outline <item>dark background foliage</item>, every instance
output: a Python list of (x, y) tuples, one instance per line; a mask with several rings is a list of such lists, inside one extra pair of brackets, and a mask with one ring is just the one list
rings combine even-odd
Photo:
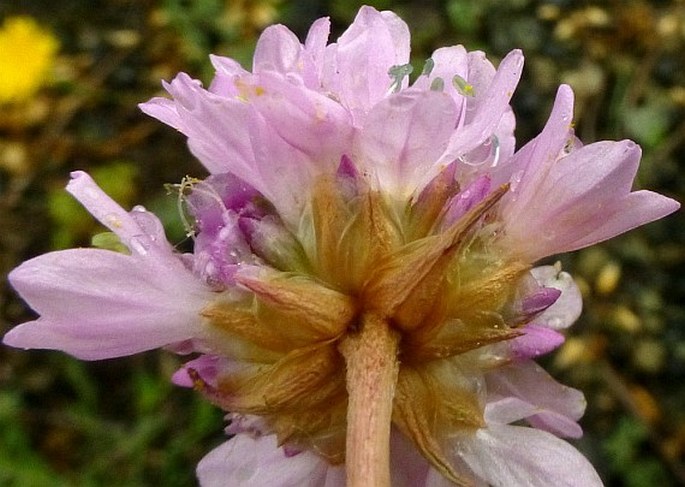
[[(212, 73), (206, 54), (212, 52), (234, 57), (248, 67), (256, 37), (267, 23), (284, 22), (302, 38), (313, 19), (330, 14), (337, 36), (352, 19), (361, 2), (338, 0), (62, 0), (22, 0), (0, 3), (0, 20), (17, 14), (30, 15), (56, 35), (61, 43), (53, 81), (24, 103), (0, 105), (0, 271), (3, 276), (23, 260), (52, 249), (89, 244), (91, 235), (102, 231), (63, 191), (70, 170), (87, 169), (124, 207), (140, 203), (162, 216), (171, 240), (183, 246), (184, 234), (176, 212), (174, 196), (166, 194), (163, 184), (177, 182), (186, 175), (205, 175), (178, 133), (142, 115), (136, 105), (161, 92), (159, 82), (182, 70), (208, 82)], [(436, 47), (461, 43), (471, 50), (482, 49), (495, 61), (517, 46), (527, 54), (524, 75), (513, 102), (518, 119), (517, 140), (526, 141), (542, 128), (559, 82), (571, 83), (577, 95), (576, 131), (583, 140), (632, 138), (641, 144), (645, 154), (636, 184), (683, 200), (685, 180), (679, 173), (685, 163), (685, 3), (681, 0), (640, 1), (500, 0), (384, 1), (366, 3), (396, 11), (411, 25), (414, 64), (420, 66)], [(685, 265), (685, 223), (680, 213), (598, 246), (558, 258), (577, 279), (585, 296), (585, 311), (563, 347), (543, 362), (558, 379), (585, 392), (589, 406), (582, 423), (587, 434), (576, 444), (593, 461), (608, 486), (663, 486), (684, 484), (685, 418)], [(87, 486), (194, 485), (194, 464), (222, 439), (222, 414), (191, 391), (174, 387), (167, 380), (180, 361), (169, 353), (151, 352), (130, 358), (84, 363), (57, 352), (19, 351), (0, 346), (0, 485), (33, 486), (83, 485)], [(3, 280), (0, 296), (0, 333), (33, 316)]]

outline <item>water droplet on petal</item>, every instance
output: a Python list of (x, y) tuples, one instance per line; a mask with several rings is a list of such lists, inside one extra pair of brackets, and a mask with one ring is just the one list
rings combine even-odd
[(515, 172), (512, 176), (510, 180), (510, 187), (509, 189), (511, 193), (515, 193), (522, 180), (523, 172), (522, 170)]
[(471, 151), (458, 157), (459, 161), (467, 165), (476, 167), (477, 166), (486, 165), (490, 167), (494, 167), (498, 164), (500, 156), (500, 147), (499, 140), (494, 134), (480, 145)]

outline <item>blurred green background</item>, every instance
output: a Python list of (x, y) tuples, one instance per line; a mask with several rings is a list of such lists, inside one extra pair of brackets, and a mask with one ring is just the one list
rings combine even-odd
[[(184, 175), (205, 176), (202, 168), (190, 155), (180, 134), (142, 115), (136, 105), (160, 93), (160, 82), (183, 70), (208, 83), (213, 74), (206, 55), (216, 53), (236, 58), (248, 68), (258, 32), (271, 23), (285, 23), (302, 38), (313, 19), (329, 14), (334, 24), (333, 39), (351, 22), (361, 2), (338, 0), (64, 0), (0, 1), (0, 271), (3, 276), (24, 259), (54, 249), (87, 244), (100, 229), (63, 190), (70, 170), (86, 169), (126, 208), (140, 202), (163, 217), (171, 242), (185, 245), (174, 196), (164, 191), (164, 183), (178, 183)], [(685, 157), (685, 1), (644, 1), (496, 0), (392, 1), (365, 2), (401, 14), (412, 30), (413, 61), (420, 66), (436, 47), (461, 43), (471, 50), (484, 49), (495, 63), (513, 47), (523, 48), (527, 58), (523, 78), (514, 99), (519, 146), (542, 128), (559, 82), (571, 83), (577, 95), (576, 129), (583, 142), (631, 137), (643, 146), (644, 156), (637, 184), (683, 201)], [(685, 223), (682, 212), (599, 246), (559, 258), (578, 280), (585, 296), (585, 311), (562, 348), (543, 362), (559, 380), (585, 391), (589, 406), (582, 423), (587, 434), (577, 444), (596, 466), (608, 486), (684, 486), (685, 415)], [(224, 440), (222, 414), (189, 390), (173, 387), (167, 380), (180, 361), (170, 353), (153, 352), (130, 358), (84, 363), (57, 352), (22, 352), (0, 346), (0, 486), (194, 486), (194, 467), (202, 455)], [(33, 316), (2, 279), (0, 333)]]

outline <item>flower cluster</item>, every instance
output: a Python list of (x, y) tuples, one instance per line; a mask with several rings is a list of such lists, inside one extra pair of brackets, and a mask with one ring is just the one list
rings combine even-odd
[(12, 329), (3, 340), (13, 347), (58, 349), (87, 360), (121, 356), (164, 346), (180, 354), (196, 353), (172, 378), (179, 385), (192, 386), (229, 413), (231, 439), (202, 459), (197, 472), (202, 485), (388, 485), (600, 485), (600, 479), (588, 462), (563, 437), (578, 438), (585, 402), (582, 393), (557, 383), (533, 360), (563, 343), (562, 330), (577, 320), (583, 303), (572, 278), (556, 266), (534, 266), (543, 257), (592, 245), (677, 210), (677, 202), (649, 191), (631, 191), (641, 149), (631, 141), (600, 142), (584, 146), (572, 135), (573, 93), (561, 85), (548, 121), (538, 137), (515, 151), (514, 118), (509, 102), (521, 75), (523, 55), (514, 50), (495, 68), (483, 54), (455, 46), (436, 50), (418, 77), (410, 83), (408, 27), (394, 14), (364, 7), (337, 42), (329, 44), (329, 19), (315, 21), (303, 45), (285, 26), (271, 26), (260, 36), (251, 73), (229, 58), (211, 57), (217, 73), (208, 89), (182, 72), (165, 87), (172, 98), (155, 98), (140, 108), (186, 135), (191, 150), (212, 175), (182, 184), (184, 204), (193, 222), (194, 252), (181, 255), (167, 242), (159, 221), (140, 206), (127, 213), (103, 193), (85, 173), (75, 172), (67, 189), (128, 248), (126, 253), (84, 248), (51, 253), (29, 260), (11, 273), (10, 282), (41, 317)]

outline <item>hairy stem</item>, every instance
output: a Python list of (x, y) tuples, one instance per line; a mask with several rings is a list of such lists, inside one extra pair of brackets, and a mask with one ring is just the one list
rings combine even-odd
[(389, 449), (392, 409), (399, 368), (397, 356), (399, 336), (382, 317), (371, 314), (362, 315), (360, 330), (344, 338), (340, 345), (340, 350), (345, 359), (347, 368), (346, 379), (349, 398), (347, 416), (346, 461), (347, 487), (390, 487)]

